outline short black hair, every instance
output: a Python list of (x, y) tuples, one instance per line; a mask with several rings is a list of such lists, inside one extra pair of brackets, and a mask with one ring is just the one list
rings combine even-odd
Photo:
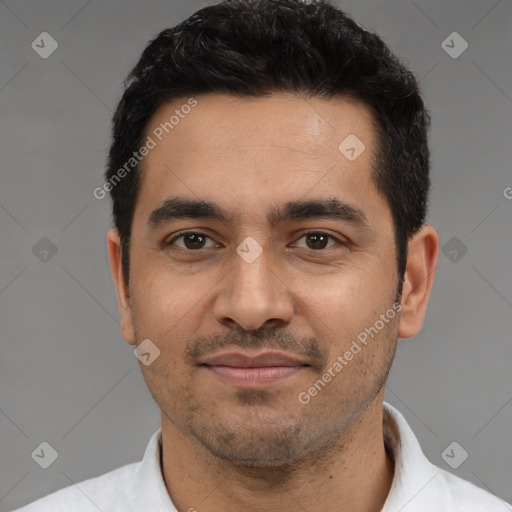
[(129, 278), (129, 251), (132, 222), (141, 178), (139, 164), (121, 180), (112, 181), (116, 174), (142, 145), (148, 122), (157, 109), (165, 102), (194, 95), (213, 93), (226, 93), (237, 96), (265, 97), (275, 92), (291, 92), (307, 97), (334, 98), (338, 96), (353, 97), (369, 106), (376, 120), (378, 144), (372, 179), (377, 188), (385, 197), (393, 215), (400, 296), (406, 265), (409, 238), (424, 225), (430, 186), (430, 158), (427, 135), (430, 118), (424, 106), (415, 77), (392, 53), (380, 37), (362, 28), (343, 12), (325, 0), (307, 2), (296, 0), (226, 0), (199, 10), (173, 28), (163, 30), (147, 45), (141, 57), (124, 82), (125, 90), (112, 120), (112, 138), (105, 179), (116, 186), (109, 187), (113, 205), (113, 219), (121, 237), (123, 273), (127, 283)]

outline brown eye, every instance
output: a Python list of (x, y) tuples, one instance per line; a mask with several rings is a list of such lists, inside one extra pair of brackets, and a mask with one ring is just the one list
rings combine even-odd
[(332, 245), (328, 247), (327, 246), (329, 239), (331, 239), (337, 242), (341, 243), (338, 239), (327, 233), (323, 232), (310, 232), (305, 234), (300, 238), (306, 240), (306, 248), (317, 251), (332, 247)]
[[(172, 245), (176, 245), (182, 249), (191, 250), (191, 251), (205, 248), (205, 241), (211, 238), (202, 233), (194, 232), (188, 232), (180, 234), (165, 244), (167, 246)], [(183, 239), (183, 245), (179, 245), (175, 244), (175, 240)]]
[(325, 248), (327, 243), (328, 243), (329, 236), (326, 235), (321, 233), (312, 233), (314, 234), (310, 234), (306, 235), (306, 240), (312, 243), (309, 246), (310, 248), (315, 249), (323, 249)]

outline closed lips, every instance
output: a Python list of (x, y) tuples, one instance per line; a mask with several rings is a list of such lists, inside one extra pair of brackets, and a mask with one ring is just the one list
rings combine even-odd
[(311, 365), (301, 359), (284, 353), (268, 352), (256, 355), (246, 355), (248, 353), (232, 352), (230, 353), (218, 354), (205, 358), (200, 362), (200, 366), (206, 369), (212, 375), (228, 384), (244, 389), (252, 389), (277, 383), (300, 373)]
[(305, 361), (295, 357), (281, 353), (268, 352), (255, 356), (251, 356), (240, 353), (230, 353), (214, 355), (203, 359), (200, 364), (208, 366), (222, 366), (238, 368), (253, 368), (276, 367), (286, 367), (309, 366)]

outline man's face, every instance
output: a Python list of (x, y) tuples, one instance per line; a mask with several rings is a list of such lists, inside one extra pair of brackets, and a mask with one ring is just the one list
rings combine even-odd
[[(144, 172), (133, 221), (130, 254), (129, 302), (132, 315), (124, 319), (124, 334), (129, 343), (151, 340), (162, 352), (150, 365), (140, 365), (147, 384), (170, 426), (195, 439), (213, 454), (239, 464), (269, 466), (289, 462), (327, 446), (355, 420), (382, 389), (395, 353), (399, 315), (391, 315), (397, 284), (395, 247), (391, 211), (370, 178), (376, 151), (376, 135), (369, 108), (350, 99), (302, 99), (294, 95), (281, 93), (265, 98), (239, 98), (217, 94), (196, 97), (199, 104), (159, 141), (151, 132), (170, 118), (187, 99), (162, 106), (151, 119), (146, 132), (158, 143), (144, 159)], [(174, 218), (170, 207), (153, 214), (170, 198), (214, 203), (226, 213), (226, 218)], [(305, 215), (309, 208), (286, 208), (287, 203), (329, 201), (333, 198), (342, 205), (336, 216)], [(340, 150), (339, 145), (352, 133), (366, 146), (364, 152), (352, 136)]]

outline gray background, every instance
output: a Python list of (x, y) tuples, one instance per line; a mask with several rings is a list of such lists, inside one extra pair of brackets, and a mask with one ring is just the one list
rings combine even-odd
[[(0, 335), (2, 346), (0, 441), (1, 476), (0, 493), (2, 511), (17, 507), (58, 489), (140, 459), (151, 435), (159, 426), (159, 411), (146, 388), (131, 348), (120, 336), (117, 303), (108, 265), (105, 234), (110, 225), (110, 203), (93, 198), (92, 190), (100, 185), (109, 141), (111, 116), (122, 91), (122, 81), (150, 39), (206, 4), (198, 0), (162, 1), (11, 0), (0, 3)], [(432, 118), (433, 188), (429, 221), (439, 230), (442, 247), (454, 236), (458, 261), (452, 261), (456, 253), (441, 254), (425, 329), (413, 340), (401, 340), (389, 382), (387, 400), (405, 415), (428, 457), (436, 464), (512, 502), (512, 382), (510, 378), (512, 318), (512, 203), (503, 192), (512, 186), (511, 168), (512, 68), (511, 37), (512, 5), (509, 0), (379, 0), (363, 1), (336, 1), (363, 26), (376, 31), (419, 77)], [(45, 471), (32, 460), (31, 453), (44, 440), (60, 453), (56, 462)], [(30, 45), (43, 30), (49, 32), (60, 45), (48, 59), (42, 59)], [(470, 46), (457, 60), (449, 56), (440, 45), (453, 30), (459, 32)], [(454, 440), (470, 454), (458, 469), (451, 470), (440, 454)], [(45, 263), (32, 254), (32, 247), (45, 236), (57, 246), (57, 253)], [(469, 250), (461, 259), (461, 243)]]

